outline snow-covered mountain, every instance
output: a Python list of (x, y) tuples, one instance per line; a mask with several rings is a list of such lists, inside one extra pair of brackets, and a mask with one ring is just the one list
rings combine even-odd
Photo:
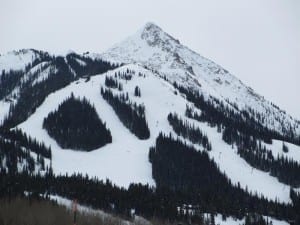
[[(194, 144), (174, 132), (167, 119), (169, 113), (176, 113), (193, 125), (200, 128), (208, 137), (213, 148), (208, 154), (217, 164), (220, 170), (226, 174), (234, 184), (240, 184), (243, 189), (259, 193), (273, 200), (277, 199), (283, 202), (290, 202), (289, 187), (267, 172), (254, 168), (237, 154), (237, 146), (227, 144), (222, 138), (222, 134), (205, 122), (201, 122), (185, 117), (186, 106), (190, 106), (201, 113), (187, 98), (174, 87), (174, 82), (188, 89), (204, 95), (206, 101), (213, 101), (217, 106), (222, 104), (232, 109), (235, 113), (243, 115), (245, 111), (261, 125), (284, 136), (292, 133), (295, 138), (300, 137), (300, 122), (286, 113), (245, 85), (237, 78), (220, 66), (186, 47), (152, 23), (148, 23), (134, 35), (101, 54), (89, 54), (79, 55), (72, 53), (60, 58), (47, 53), (34, 50), (23, 50), (0, 56), (0, 78), (12, 71), (21, 71), (16, 78), (9, 88), (2, 85), (0, 80), (0, 89), (6, 90), (0, 100), (0, 122), (8, 116), (10, 107), (17, 104), (27, 91), (39, 87), (48, 88), (56, 75), (60, 79), (64, 79), (65, 71), (69, 71), (68, 79), (61, 86), (53, 87), (41, 102), (37, 102), (15, 126), (52, 149), (52, 161), (53, 171), (57, 174), (79, 172), (104, 179), (108, 178), (118, 185), (126, 187), (132, 182), (155, 185), (151, 172), (151, 165), (148, 159), (149, 148), (154, 145), (156, 139), (160, 132), (177, 136), (200, 151), (205, 151), (201, 145)], [(43, 127), (43, 121), (49, 113), (55, 110), (72, 93), (77, 97), (86, 98), (94, 105), (99, 116), (106, 124), (112, 135), (112, 143), (91, 152), (80, 152), (69, 149), (62, 149)], [(150, 138), (146, 140), (140, 140), (123, 125), (113, 109), (103, 98), (100, 94), (100, 87), (105, 87), (105, 77), (116, 78), (122, 85), (122, 92), (127, 93), (131, 101), (145, 106), (145, 113), (150, 132)], [(282, 150), (282, 142), (278, 140), (273, 140), (272, 144), (261, 143), (271, 150), (274, 156), (285, 156), (300, 164), (300, 147), (291, 143), (287, 143), (289, 151), (285, 154)], [(93, 73), (95, 66), (93, 60), (101, 60), (119, 65), (102, 74)], [(129, 80), (117, 78), (116, 74), (129, 72), (133, 76)], [(137, 85), (141, 91), (141, 97), (137, 97), (133, 91)], [(113, 93), (119, 94), (120, 90), (112, 89)]]
[[(182, 44), (177, 40), (165, 32), (159, 27), (152, 23), (147, 23), (142, 29), (122, 42), (114, 46), (104, 53), (100, 55), (100, 57), (118, 62), (139, 64), (148, 68), (158, 73), (162, 76), (166, 76), (171, 82), (176, 82), (187, 86), (201, 92), (207, 96), (211, 96), (228, 103), (237, 106), (239, 110), (247, 110), (252, 109), (261, 115), (266, 116), (266, 120), (262, 121), (265, 126), (283, 133), (287, 131), (294, 130), (297, 135), (300, 135), (300, 123), (298, 119), (293, 118), (267, 100), (252, 89), (244, 84), (237, 78), (231, 74), (225, 69), (210, 60), (203, 57)], [(258, 116), (252, 115), (256, 118)]]

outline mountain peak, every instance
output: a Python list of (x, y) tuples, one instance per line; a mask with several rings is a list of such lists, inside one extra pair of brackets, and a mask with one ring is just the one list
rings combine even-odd
[[(103, 59), (120, 63), (131, 64), (138, 64), (153, 71), (159, 71), (159, 74), (167, 78), (170, 83), (181, 83), (190, 89), (202, 92), (200, 93), (208, 98), (219, 99), (226, 103), (233, 105), (240, 110), (246, 110), (254, 108), (262, 115), (268, 115), (268, 120), (264, 121), (265, 125), (272, 124), (279, 130), (289, 129), (282, 124), (296, 124), (294, 120), (281, 113), (280, 110), (275, 108), (261, 96), (256, 93), (222, 67), (210, 60), (205, 58), (182, 44), (177, 40), (153, 23), (146, 23), (137, 33), (129, 37), (120, 43), (114, 46), (99, 56)], [(269, 112), (272, 112), (272, 117)]]
[(170, 35), (163, 31), (160, 27), (155, 24), (151, 22), (147, 22), (149, 23), (146, 23), (139, 33), (139, 35), (141, 39), (146, 41), (150, 46), (158, 46), (162, 47), (168, 45), (166, 46), (172, 47), (169, 45), (179, 44), (179, 41), (174, 38)]
[(152, 22), (148, 22), (144, 25), (143, 30), (145, 31), (154, 30), (158, 30), (162, 31), (162, 30), (159, 26)]

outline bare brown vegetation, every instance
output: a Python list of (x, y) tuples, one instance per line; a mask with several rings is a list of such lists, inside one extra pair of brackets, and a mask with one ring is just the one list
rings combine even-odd
[[(42, 200), (30, 200), (22, 198), (17, 198), (9, 201), (6, 199), (0, 199), (0, 225), (69, 225), (73, 225), (73, 215), (71, 211), (65, 207), (57, 204), (53, 202)], [(102, 217), (98, 215), (89, 214), (85, 213), (79, 213), (77, 216), (77, 225), (119, 225), (124, 224), (121, 219), (113, 217)]]
[[(41, 199), (39, 200), (34, 199), (30, 200), (26, 198), (17, 198), (9, 200), (5, 198), (0, 200), (0, 225), (73, 225), (73, 215), (72, 211), (64, 206), (59, 205), (54, 202)], [(156, 219), (151, 221), (151, 223), (143, 219), (139, 219), (133, 222), (129, 222), (116, 216), (102, 216), (98, 214), (88, 213), (83, 213), (81, 212), (77, 214), (77, 225), (145, 225), (171, 225), (171, 223), (161, 221)]]

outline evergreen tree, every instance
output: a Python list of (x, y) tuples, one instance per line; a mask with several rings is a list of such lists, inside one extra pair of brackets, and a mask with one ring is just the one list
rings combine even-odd
[(284, 153), (287, 153), (289, 150), (287, 146), (283, 141), (282, 144), (282, 149)]
[(197, 128), (192, 125), (186, 121), (181, 120), (177, 114), (175, 112), (174, 114), (170, 113), (168, 116), (168, 120), (169, 122), (176, 134), (182, 136), (187, 139), (196, 144), (202, 145), (206, 150), (210, 151), (212, 148), (211, 144), (208, 139), (207, 135), (205, 135), (197, 126)]
[(117, 79), (112, 78), (114, 77), (106, 76), (105, 79), (105, 86), (109, 88), (119, 88), (119, 90), (121, 85), (117, 80)]
[(141, 92), (139, 87), (137, 86), (136, 86), (134, 91), (134, 95), (137, 97), (141, 97)]
[(110, 104), (116, 113), (120, 120), (124, 125), (126, 127), (135, 135), (140, 139), (148, 139), (150, 136), (150, 132), (147, 123), (145, 115), (145, 107), (142, 105), (138, 105), (135, 103), (131, 103), (128, 96), (128, 93), (125, 94), (115, 95), (109, 89), (105, 89), (101, 88), (101, 94), (106, 101)]
[(48, 116), (44, 120), (43, 124), (43, 128), (47, 130), (48, 134), (56, 140), (59, 145), (63, 148), (69, 148), (77, 150), (83, 150), (90, 151), (101, 147), (108, 143), (112, 143), (112, 137), (110, 131), (106, 127), (106, 126), (99, 117), (94, 107), (84, 98), (82, 100), (75, 98), (73, 94), (61, 104), (60, 104), (57, 110), (53, 112), (50, 112)]

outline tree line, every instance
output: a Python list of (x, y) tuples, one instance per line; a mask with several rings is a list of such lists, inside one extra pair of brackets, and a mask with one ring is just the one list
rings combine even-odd
[[(186, 203), (191, 204), (197, 204), (200, 210), (199, 213), (192, 216), (193, 221), (200, 221), (201, 217), (204, 213), (216, 214), (218, 213), (222, 214), (224, 218), (231, 216), (241, 219), (248, 214), (254, 213), (271, 216), (276, 218), (294, 221), (298, 213), (297, 209), (290, 204), (288, 205), (268, 200), (255, 195), (251, 195), (238, 188), (232, 193), (227, 185), (222, 187), (213, 188), (212, 192), (219, 188), (219, 192), (209, 194), (210, 190), (203, 191), (204, 187), (199, 190), (191, 189), (189, 185), (185, 190), (174, 187), (170, 187), (158, 185), (156, 188), (140, 184), (130, 184), (127, 189), (113, 185), (109, 180), (103, 181), (82, 174), (64, 175), (55, 175), (49, 172), (42, 176), (37, 174), (31, 176), (23, 172), (13, 175), (0, 171), (0, 197), (13, 198), (17, 196), (24, 196), (24, 189), (33, 197), (42, 194), (46, 197), (50, 195), (58, 195), (70, 199), (77, 199), (80, 204), (87, 205), (96, 209), (101, 209), (109, 213), (121, 215), (131, 218), (133, 209), (137, 215), (143, 216), (148, 219), (155, 218), (167, 219), (171, 221), (178, 221), (188, 219), (185, 215), (178, 213), (177, 207)], [(231, 196), (225, 195), (223, 193), (231, 193)], [(225, 202), (221, 203), (223, 197)], [(205, 182), (204, 186), (209, 187)], [(231, 204), (228, 198), (233, 202)]]
[(168, 120), (169, 122), (176, 134), (184, 137), (191, 141), (193, 143), (198, 144), (203, 146), (203, 148), (209, 151), (212, 149), (211, 143), (209, 141), (207, 135), (202, 132), (199, 128), (189, 123), (187, 122), (189, 121), (184, 121), (181, 119), (179, 117), (176, 113), (170, 113), (168, 116)]
[(98, 75), (96, 74), (101, 74), (111, 69), (121, 66), (121, 64), (116, 64), (105, 61), (99, 58), (92, 58), (81, 55), (75, 53), (71, 53), (66, 56), (66, 58), (68, 63), (75, 72), (77, 77), (87, 76)]
[(112, 91), (108, 89), (105, 89), (101, 87), (101, 94), (103, 97), (112, 107), (122, 123), (136, 136), (140, 139), (142, 140), (147, 139), (150, 137), (150, 132), (146, 119), (145, 112), (145, 108), (143, 105), (139, 105), (135, 103), (133, 103), (129, 100), (128, 93), (124, 94), (123, 93), (116, 95), (114, 95)]

